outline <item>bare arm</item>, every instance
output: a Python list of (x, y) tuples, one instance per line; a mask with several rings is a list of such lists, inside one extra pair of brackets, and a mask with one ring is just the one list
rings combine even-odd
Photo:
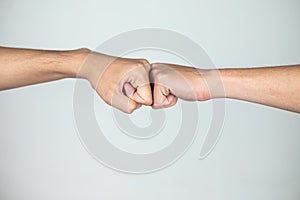
[[(147, 105), (152, 105), (152, 95), (149, 80), (150, 65), (146, 59), (130, 59), (111, 56), (91, 51), (85, 48), (76, 50), (65, 51), (36, 50), (0, 47), (0, 91), (8, 89), (66, 78), (73, 78), (78, 77), (87, 79), (102, 99), (107, 103), (127, 113), (131, 113), (142, 104)], [(130, 92), (130, 95), (125, 95), (123, 91), (126, 93)]]
[(152, 65), (152, 70), (151, 75), (157, 86), (154, 95), (154, 108), (159, 108), (172, 106), (176, 103), (177, 97), (189, 100), (197, 100), (201, 101), (216, 98), (229, 98), (242, 100), (266, 105), (300, 113), (300, 65), (288, 66), (239, 69), (198, 70), (194, 68), (176, 65), (157, 63)]
[(216, 89), (212, 90), (212, 97), (224, 97), (248, 101), (266, 105), (300, 113), (300, 65), (296, 65), (292, 66), (268, 67), (259, 68), (241, 69), (223, 69), (219, 71), (221, 76), (225, 91), (224, 95), (220, 94)]
[(0, 47), (0, 90), (10, 89), (33, 84), (51, 81), (60, 79), (65, 78), (76, 77), (76, 74), (79, 68), (82, 64), (84, 60), (84, 52), (87, 51), (83, 49), (71, 51), (57, 51), (37, 50), (23, 49)]

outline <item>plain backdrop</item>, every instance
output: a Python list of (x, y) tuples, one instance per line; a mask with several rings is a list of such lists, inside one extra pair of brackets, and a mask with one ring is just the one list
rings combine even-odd
[[(226, 99), (226, 117), (221, 137), (214, 151), (205, 160), (197, 160), (205, 131), (200, 131), (199, 136), (189, 150), (180, 160), (170, 167), (155, 173), (144, 175), (134, 175), (119, 173), (100, 164), (83, 148), (77, 135), (74, 121), (72, 100), (75, 80), (69, 79), (0, 92), (0, 200), (64, 200), (129, 199), (133, 200), (150, 199), (230, 200), (234, 199), (295, 200), (300, 199), (300, 114), (289, 112), (256, 104)], [(124, 1), (112, 0), (87, 0), (83, 1), (59, 0), (44, 1), (32, 0), (0, 0), (0, 46), (52, 49), (70, 49), (85, 47), (93, 49), (113, 36), (134, 29), (152, 27), (172, 30), (185, 35), (199, 44), (207, 53), (217, 67), (247, 67), (273, 65), (283, 65), (300, 63), (300, 0), (257, 0), (247, 1), (158, 0), (147, 1), (131, 0)], [(141, 51), (127, 57), (144, 57), (153, 62), (170, 62), (184, 64), (184, 62), (174, 56), (156, 52), (149, 53)], [(99, 122), (109, 114), (111, 109), (95, 96), (95, 111)], [(199, 103), (203, 130), (208, 125), (212, 102)], [(138, 124), (149, 123), (149, 108), (143, 108), (132, 116), (132, 120)], [(180, 109), (176, 106), (172, 109), (167, 110), (174, 118)], [(108, 122), (107, 129), (115, 125)], [(167, 133), (175, 128), (171, 126)], [(112, 140), (118, 140), (118, 134)]]

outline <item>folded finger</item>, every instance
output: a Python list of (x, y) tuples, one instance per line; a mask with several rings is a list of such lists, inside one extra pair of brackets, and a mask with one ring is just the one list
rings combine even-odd
[(112, 99), (111, 105), (116, 108), (126, 113), (130, 114), (136, 109), (140, 107), (137, 102), (134, 101), (126, 96), (122, 94), (115, 94)]
[(153, 90), (154, 101), (152, 107), (155, 109), (165, 108), (170, 107), (176, 104), (178, 98), (172, 94), (170, 93), (169, 89), (164, 86), (158, 84), (154, 84), (154, 92)]

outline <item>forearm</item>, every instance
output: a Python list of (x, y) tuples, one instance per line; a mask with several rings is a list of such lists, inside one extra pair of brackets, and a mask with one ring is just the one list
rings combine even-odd
[(75, 77), (78, 72), (80, 67), (84, 61), (88, 51), (87, 49), (82, 49), (70, 51), (58, 51), (40, 50), (20, 49), (12, 48), (0, 47), (0, 90), (10, 89), (23, 86), (45, 82), (52, 81), (64, 78), (70, 78)]
[(279, 108), (296, 112), (300, 112), (300, 65), (295, 65), (293, 66), (271, 67), (242, 69), (223, 69), (217, 70), (221, 78), (224, 90), (221, 90), (222, 87), (217, 88), (216, 85), (211, 88), (211, 92), (212, 98), (224, 97), (248, 101), (262, 104)]

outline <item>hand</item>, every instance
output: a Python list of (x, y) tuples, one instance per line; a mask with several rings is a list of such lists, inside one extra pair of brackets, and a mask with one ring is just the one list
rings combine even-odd
[(131, 113), (142, 105), (152, 105), (152, 94), (149, 82), (149, 77), (150, 65), (146, 59), (131, 59), (114, 57), (94, 52), (91, 52), (87, 58), (84, 66), (81, 72), (81, 76), (85, 77), (88, 80), (99, 95), (106, 103), (115, 107), (126, 113)]
[(206, 70), (201, 70), (194, 68), (177, 65), (169, 64), (157, 63), (151, 65), (152, 67), (150, 74), (150, 80), (154, 83), (153, 98), (153, 103), (152, 107), (156, 109), (160, 108), (164, 108), (172, 106), (176, 104), (178, 98), (192, 101), (201, 100), (208, 100), (210, 97), (209, 91), (205, 81), (204, 76), (206, 74)]

